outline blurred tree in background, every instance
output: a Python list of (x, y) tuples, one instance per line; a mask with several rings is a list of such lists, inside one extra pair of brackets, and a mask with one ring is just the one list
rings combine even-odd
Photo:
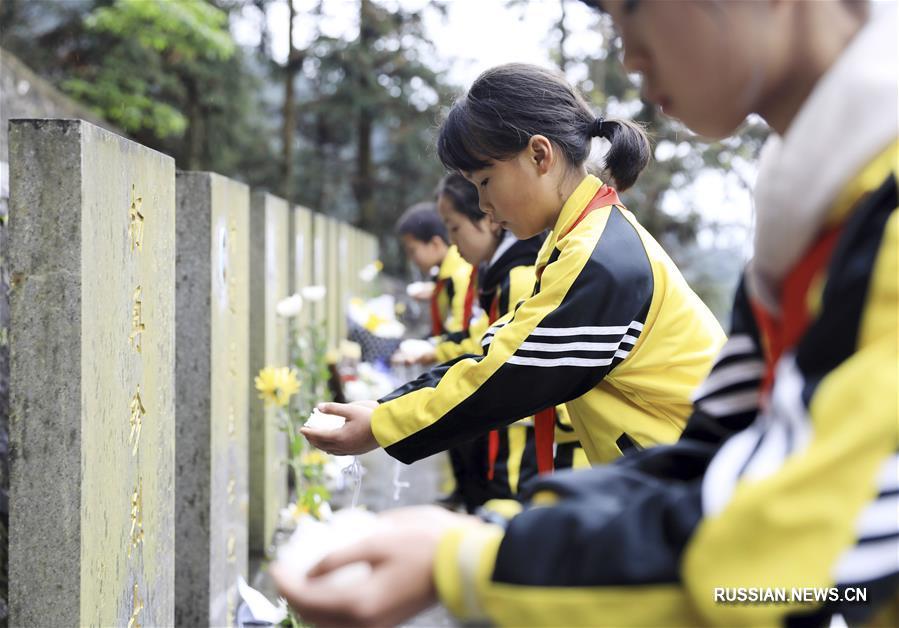
[[(391, 228), (404, 207), (430, 197), (442, 172), (433, 147), (439, 114), (463, 89), (444, 80), (450, 59), (439, 59), (424, 27), (424, 12), (446, 13), (446, 2), (433, 2), (414, 13), (392, 0), (320, 0), (302, 12), (285, 0), (0, 0), (0, 44), (62, 89), (145, 144), (174, 156), (179, 168), (213, 170), (282, 195), (295, 202), (351, 222), (381, 236), (389, 272), (402, 272), (403, 265)], [(695, 182), (711, 171), (733, 188), (749, 190), (752, 162), (766, 133), (762, 124), (751, 125), (741, 139), (717, 143), (703, 142), (641, 100), (638, 89), (619, 64), (620, 43), (607, 18), (573, 0), (541, 0), (559, 7), (544, 42), (553, 61), (577, 84), (597, 111), (609, 116), (629, 116), (646, 123), (654, 141), (656, 159), (624, 199), (646, 227), (666, 246), (696, 289), (720, 315), (727, 307), (731, 285), (745, 252), (720, 242), (730, 228), (727, 220), (699, 212)], [(266, 17), (276, 8), (289, 8), (290, 42), (286, 61), (275, 62)], [(228, 24), (255, 14), (260, 27), (258, 46), (240, 46), (234, 43)], [(335, 37), (322, 26), (336, 2), (349, 9), (356, 26)], [(587, 55), (572, 44), (573, 36), (586, 28), (605, 44)], [(528, 11), (529, 0), (501, 0), (517, 12)]]

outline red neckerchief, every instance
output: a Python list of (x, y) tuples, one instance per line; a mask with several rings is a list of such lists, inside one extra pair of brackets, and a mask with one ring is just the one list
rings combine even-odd
[(785, 278), (781, 288), (781, 313), (779, 317), (765, 309), (757, 300), (751, 300), (751, 307), (763, 340), (766, 365), (761, 391), (764, 396), (773, 386), (776, 364), (784, 352), (796, 346), (807, 329), (811, 321), (811, 313), (808, 308), (808, 293), (812, 285), (826, 268), (843, 228), (841, 224), (824, 230), (807, 252), (794, 266)]
[(444, 328), (438, 305), (438, 298), (443, 289), (447, 279), (437, 279), (435, 286), (430, 298), (430, 306), (432, 321), (431, 336), (437, 336), (442, 335), (444, 331)]
[[(556, 240), (557, 242), (566, 236), (594, 210), (600, 208), (612, 205), (621, 205), (620, 201), (615, 189), (603, 184), (584, 209), (575, 220)], [(537, 282), (541, 280), (546, 264), (537, 268)]]
[[(497, 459), (500, 445), (499, 432), (496, 430), (491, 430), (488, 436), (488, 479), (493, 481), (495, 473), (495, 463)], [(499, 307), (499, 288), (497, 288), (489, 310), (488, 319), (490, 326), (498, 319)]]
[[(539, 411), (534, 415), (535, 433), (535, 445), (538, 473), (543, 474), (552, 472), (554, 468), (554, 458), (553, 451), (556, 416), (555, 406)], [(573, 222), (559, 237), (557, 241), (565, 237), (594, 210), (612, 205), (619, 205), (620, 201), (615, 189), (606, 185), (602, 185), (584, 209)], [(491, 431), (489, 438), (488, 446), (489, 462), (488, 479), (492, 480), (494, 476), (494, 468), (499, 448), (499, 435), (497, 431)], [(546, 264), (536, 269), (537, 281), (541, 280)]]
[(469, 279), (464, 301), (463, 310), (463, 331), (467, 334), (470, 328), (471, 320), (473, 312), (473, 306), (477, 290), (477, 266), (473, 266)]

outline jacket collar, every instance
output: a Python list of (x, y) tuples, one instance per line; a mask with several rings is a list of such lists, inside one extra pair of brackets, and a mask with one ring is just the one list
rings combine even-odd
[(897, 135), (897, 58), (895, 52), (896, 5), (892, 3), (872, 7), (872, 16), (829, 70), (822, 76), (783, 137), (774, 135), (766, 143), (761, 155), (758, 179), (754, 196), (757, 215), (754, 256), (749, 268), (749, 286), (754, 297), (773, 314), (779, 312), (781, 282), (813, 243), (823, 227), (834, 220), (835, 200), (858, 172), (895, 140)]
[(604, 185), (601, 180), (593, 175), (588, 174), (579, 184), (564, 204), (554, 227), (545, 241), (538, 257), (537, 266), (545, 266), (548, 262), (550, 256), (558, 241), (563, 236), (600, 189)]

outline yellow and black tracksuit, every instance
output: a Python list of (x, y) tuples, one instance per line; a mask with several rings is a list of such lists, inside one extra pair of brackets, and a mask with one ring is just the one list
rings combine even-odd
[[(524, 419), (511, 425), (491, 431), (489, 435), (479, 435), (462, 445), (451, 450), (451, 457), (458, 477), (463, 479), (459, 487), (468, 510), (472, 511), (489, 500), (513, 498), (521, 485), (535, 476), (537, 472), (533, 421)], [(492, 259), (480, 267), (468, 286), (464, 311), (471, 318), (475, 301), (491, 323), (508, 312), (510, 307), (529, 296), (533, 290), (535, 279), (534, 267), (544, 236), (519, 241), (507, 233), (501, 241)], [(481, 342), (486, 325), (477, 330), (472, 324), (458, 333), (444, 335), (444, 359), (451, 359), (471, 352), (482, 353)]]
[[(899, 592), (899, 266), (899, 219), (896, 170), (899, 145), (895, 142), (846, 186), (811, 245), (784, 278), (777, 315), (751, 297), (743, 280), (735, 300), (731, 336), (695, 397), (695, 410), (679, 442), (630, 455), (599, 469), (543, 477), (528, 488), (529, 506), (508, 521), (495, 517), (494, 524), (453, 529), (440, 540), (434, 574), (441, 599), (458, 617), (503, 625), (676, 626), (821, 626), (840, 613), (848, 624), (894, 625)], [(726, 595), (782, 595), (804, 588), (830, 588), (826, 600), (727, 604)], [(866, 600), (860, 603), (853, 587), (864, 587)]]
[[(472, 313), (470, 306), (466, 308), (470, 282), (474, 274), (472, 266), (463, 259), (455, 245), (451, 245), (432, 278), (435, 287), (430, 299), (431, 329), (431, 342), (435, 344), (435, 355), (440, 362), (456, 356), (460, 350), (459, 338), (468, 336)], [(467, 508), (480, 498), (480, 478), (472, 464), (482, 448), (473, 438), (459, 443), (447, 450), (455, 484), (452, 495), (463, 500)]]
[[(534, 265), (545, 237), (541, 235), (525, 241), (519, 241), (508, 231), (490, 264), (481, 268), (478, 281), (479, 299), (481, 306), (488, 314), (488, 320), (491, 325), (510, 312), (517, 304), (532, 294), (536, 278)], [(526, 470), (509, 477), (507, 494), (510, 498), (518, 493), (518, 486), (536, 475), (537, 467), (534, 433), (534, 417), (527, 417), (505, 428), (490, 431), (488, 442), (488, 463), (487, 472), (490, 479), (505, 486), (504, 467)], [(581, 468), (590, 466), (580, 446), (564, 405), (555, 407), (555, 448), (554, 469)], [(483, 334), (477, 339), (479, 348)]]
[(463, 313), (467, 288), (472, 271), (472, 267), (461, 257), (456, 246), (451, 245), (432, 278), (435, 285), (430, 301), (431, 323), (431, 337), (440, 338), (446, 334), (461, 331), (467, 324)]
[(623, 451), (676, 441), (692, 408), (690, 394), (707, 374), (714, 356), (725, 340), (719, 324), (686, 283), (664, 251), (619, 203), (613, 190), (591, 175), (583, 180), (561, 210), (556, 226), (540, 251), (537, 264), (537, 282), (532, 295), (486, 331), (484, 356), (464, 356), (435, 368), (386, 397), (373, 413), (371, 426), (375, 438), (388, 453), (406, 463), (421, 459), (463, 440), (565, 402), (574, 429), (591, 463), (604, 463), (619, 457)]

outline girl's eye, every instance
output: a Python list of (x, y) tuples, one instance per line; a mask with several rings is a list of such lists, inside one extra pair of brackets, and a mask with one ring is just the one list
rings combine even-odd
[(489, 177), (488, 177), (484, 179), (480, 182), (481, 187), (486, 187), (487, 184), (489, 180)]
[(634, 12), (639, 6), (641, 0), (625, 0), (623, 7), (625, 15), (628, 15)]

